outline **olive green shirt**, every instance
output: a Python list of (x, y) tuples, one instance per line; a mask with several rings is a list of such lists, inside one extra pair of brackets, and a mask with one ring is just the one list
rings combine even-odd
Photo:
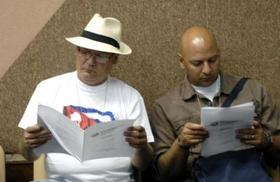
[[(151, 123), (155, 137), (155, 141), (153, 145), (155, 152), (157, 158), (168, 150), (181, 132), (184, 125), (188, 122), (200, 123), (200, 108), (204, 106), (221, 106), (230, 93), (233, 88), (240, 79), (240, 77), (231, 76), (221, 73), (221, 87), (219, 92), (212, 102), (203, 96), (196, 93), (190, 83), (186, 79), (175, 88), (157, 100), (153, 106), (151, 114)], [(243, 88), (232, 104), (232, 106), (252, 101), (255, 105), (255, 112), (257, 117), (256, 119), (262, 123), (266, 127), (273, 132), (280, 129), (280, 116), (279, 112), (276, 108), (276, 106), (268, 92), (260, 83), (252, 79), (248, 79)], [(187, 166), (191, 166), (194, 159), (200, 154), (201, 146), (199, 145), (190, 149)], [(190, 168), (185, 170), (189, 172)]]

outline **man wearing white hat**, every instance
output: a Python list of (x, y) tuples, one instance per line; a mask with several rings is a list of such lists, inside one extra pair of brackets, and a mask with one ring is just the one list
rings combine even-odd
[(152, 157), (152, 151), (149, 143), (154, 141), (147, 115), (143, 99), (137, 91), (123, 82), (109, 75), (113, 65), (117, 62), (118, 54), (125, 55), (132, 53), (130, 47), (121, 41), (121, 24), (117, 19), (109, 17), (104, 18), (98, 14), (95, 14), (83, 31), (79, 37), (66, 38), (67, 41), (77, 46), (76, 53), (76, 71), (53, 77), (43, 81), (38, 84), (30, 100), (23, 116), (18, 126), (24, 129), (22, 147), (21, 147), (23, 155), (30, 160), (35, 160), (36, 156), (32, 153), (32, 149), (36, 148), (45, 143), (51, 138), (51, 134), (44, 128), (37, 124), (37, 113), (39, 104), (51, 107), (64, 114), (83, 129), (95, 124), (102, 122), (110, 122), (114, 120), (127, 119), (136, 119), (134, 126), (130, 127), (124, 132), (124, 136), (129, 145), (136, 148), (135, 153), (133, 157), (120, 157), (96, 159), (80, 162), (72, 156), (61, 153), (47, 153), (45, 162), (48, 178), (60, 179), (64, 181), (92, 181), (96, 182), (107, 181), (127, 182), (134, 181), (132, 177), (133, 167), (140, 169), (146, 167)]

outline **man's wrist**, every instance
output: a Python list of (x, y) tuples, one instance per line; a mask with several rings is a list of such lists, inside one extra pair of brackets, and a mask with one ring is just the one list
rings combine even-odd
[(140, 153), (145, 152), (149, 150), (149, 145), (147, 142), (146, 144), (139, 148), (136, 148), (135, 152), (136, 150), (136, 153)]
[(185, 150), (189, 150), (189, 145), (184, 144), (181, 140), (180, 137), (177, 137), (176, 141), (178, 146), (182, 149)]
[(264, 146), (265, 151), (266, 150), (271, 148), (273, 144), (273, 141), (271, 133), (268, 131), (264, 131), (265, 139), (266, 137), (266, 142)]

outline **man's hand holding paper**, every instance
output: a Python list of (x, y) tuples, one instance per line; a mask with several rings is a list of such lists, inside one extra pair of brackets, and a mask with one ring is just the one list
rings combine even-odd
[(184, 148), (194, 146), (202, 142), (207, 138), (209, 134), (207, 130), (204, 126), (195, 123), (189, 122), (187, 122), (184, 126), (181, 133), (178, 137), (178, 143), (180, 147)]
[(25, 145), (29, 147), (31, 150), (31, 148), (35, 148), (40, 146), (48, 141), (52, 136), (50, 132), (45, 128), (42, 126), (40, 126), (37, 124), (26, 128), (26, 130), (24, 132), (24, 139)]
[(242, 143), (255, 146), (259, 148), (263, 148), (266, 147), (268, 140), (267, 142), (267, 137), (264, 129), (260, 123), (256, 121), (254, 121), (252, 127), (246, 128), (244, 128), (236, 130), (236, 136)]
[(125, 139), (131, 147), (138, 149), (140, 149), (144, 147), (146, 147), (147, 143), (147, 138), (145, 130), (142, 126), (129, 126), (124, 132)]

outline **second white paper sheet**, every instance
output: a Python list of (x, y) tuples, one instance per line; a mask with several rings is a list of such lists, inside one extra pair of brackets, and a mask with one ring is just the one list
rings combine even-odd
[(34, 152), (38, 154), (40, 153), (55, 152), (64, 152), (74, 156), (80, 161), (83, 161), (91, 159), (109, 157), (129, 157), (133, 155), (134, 149), (128, 145), (123, 135), (123, 131), (128, 127), (133, 125), (134, 120), (116, 120), (111, 122), (105, 123), (100, 123), (83, 130), (68, 118), (62, 114), (55, 110), (47, 106), (39, 105), (38, 110), (38, 123), (48, 128), (54, 137), (48, 142), (35, 150)]
[(228, 151), (242, 150), (243, 149), (251, 148), (251, 146), (247, 145), (241, 143), (239, 139), (236, 138), (236, 130), (242, 128), (246, 128), (251, 127), (253, 121), (254, 115), (254, 107), (253, 102), (247, 103), (230, 107), (201, 107), (201, 124), (206, 127), (209, 133), (209, 137), (202, 143), (202, 148), (201, 155), (206, 157), (209, 156)]

